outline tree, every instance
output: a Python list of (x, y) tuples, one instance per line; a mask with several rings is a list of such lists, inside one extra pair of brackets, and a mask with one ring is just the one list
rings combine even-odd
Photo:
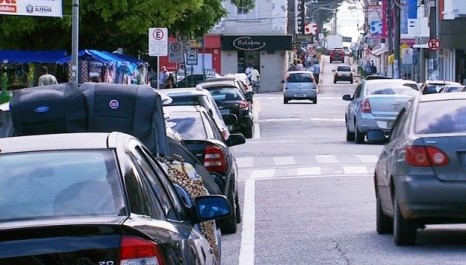
[(323, 32), (323, 25), (331, 21), (332, 18), (334, 18), (337, 9), (345, 0), (328, 0), (322, 1), (324, 0), (312, 0), (306, 2), (308, 16), (315, 20), (316, 23), (320, 32)]
[[(104, 1), (80, 0), (79, 49), (90, 49), (113, 50), (123, 46), (130, 54), (135, 54), (139, 51), (148, 51), (148, 29), (152, 27), (168, 27), (170, 34), (179, 31), (185, 33), (190, 33), (194, 36), (201, 36), (209, 31), (225, 13), (220, 0), (120, 0)], [(5, 49), (20, 49), (29, 50), (60, 49), (71, 50), (72, 0), (64, 0), (64, 14), (63, 18), (17, 16), (0, 15), (0, 48)]]

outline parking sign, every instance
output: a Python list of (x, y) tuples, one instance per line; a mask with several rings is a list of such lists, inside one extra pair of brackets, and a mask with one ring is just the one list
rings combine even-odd
[(150, 28), (149, 31), (149, 56), (167, 56), (168, 54), (168, 32), (167, 28)]

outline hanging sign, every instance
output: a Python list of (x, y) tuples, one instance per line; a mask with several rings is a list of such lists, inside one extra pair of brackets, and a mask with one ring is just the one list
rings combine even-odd
[(0, 0), (0, 15), (14, 15), (31, 16), (54, 17), (63, 17), (62, 6), (64, 1), (60, 0), (6, 0), (2, 1)]

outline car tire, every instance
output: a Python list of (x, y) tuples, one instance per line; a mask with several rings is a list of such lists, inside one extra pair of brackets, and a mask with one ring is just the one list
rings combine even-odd
[(348, 127), (346, 124), (346, 140), (349, 142), (351, 142), (355, 140), (355, 134), (352, 132), (350, 132)]
[(352, 80), (351, 78), (350, 83), (353, 84), (353, 79)]
[(288, 104), (288, 99), (286, 98), (284, 98), (283, 102), (285, 103), (283, 104)]
[(313, 104), (317, 104), (317, 97), (314, 97), (312, 100)]
[(220, 227), (222, 234), (232, 234), (236, 233), (237, 229), (237, 227), (236, 212), (237, 208), (234, 202), (235, 201), (234, 197), (236, 197), (232, 194), (228, 195), (228, 199), (231, 204), (232, 211), (228, 217), (220, 219), (219, 222)]
[[(395, 245), (400, 246), (407, 246), (414, 245), (416, 241), (417, 229), (416, 225), (413, 221), (407, 220), (403, 217), (399, 208), (399, 204), (397, 199), (394, 200), (394, 216), (393, 220), (394, 240)], [(396, 198), (396, 194), (395, 197)]]
[(245, 126), (242, 130), (242, 134), (243, 134), (245, 138), (252, 138), (253, 136), (253, 125), (250, 126), (246, 127)]
[(378, 234), (392, 234), (393, 232), (393, 218), (392, 218), (384, 213), (382, 209), (381, 200), (378, 194), (376, 197), (376, 230)]
[(333, 82), (335, 85), (337, 82), (337, 80), (335, 78)]
[(238, 192), (236, 192), (235, 198), (236, 214), (236, 221), (237, 223), (241, 223), (242, 221), (241, 206), (240, 208), (239, 199)]
[(361, 144), (364, 143), (365, 138), (365, 134), (360, 132), (359, 131), (355, 122), (355, 128), (354, 133), (355, 141), (357, 144)]

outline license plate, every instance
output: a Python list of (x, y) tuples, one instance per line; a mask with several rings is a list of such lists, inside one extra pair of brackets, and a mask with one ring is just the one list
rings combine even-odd
[(228, 109), (222, 109), (220, 110), (221, 114), (229, 114), (230, 112), (230, 110)]
[(293, 96), (298, 97), (305, 97), (308, 95), (304, 94), (296, 94)]

